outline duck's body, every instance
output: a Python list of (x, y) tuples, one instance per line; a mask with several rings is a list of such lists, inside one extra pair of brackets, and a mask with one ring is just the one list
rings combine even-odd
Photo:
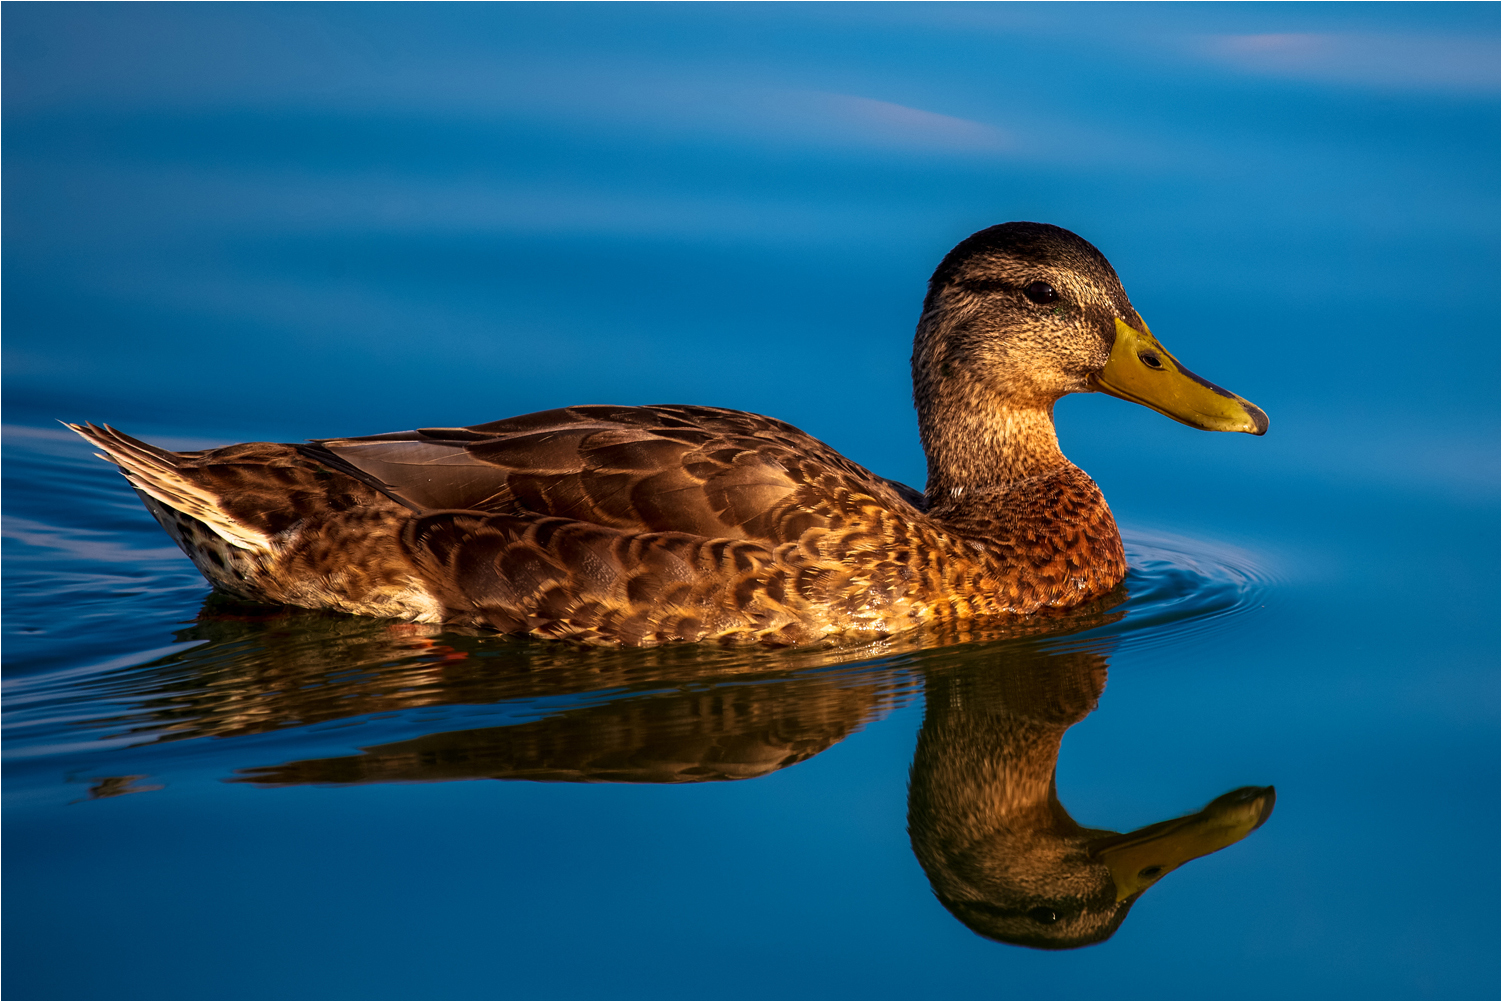
[[(166, 453), (105, 428), (82, 429), (125, 468), (150, 508), (210, 581), (229, 592), (264, 601), (588, 641), (639, 644), (704, 640), (801, 645), (828, 636), (889, 634), (929, 623), (1022, 615), (1098, 597), (1118, 584), (1126, 570), (1116, 526), (1094, 482), (1072, 466), (1010, 485), (973, 507), (927, 515), (924, 495), (871, 473), (787, 424), (755, 415), (702, 407), (592, 407), (567, 408), (479, 426), (295, 445), (254, 443), (197, 453)], [(193, 495), (214, 499), (190, 515)]]
[[(934, 275), (914, 351), (915, 397), (931, 472), (925, 494), (879, 477), (790, 425), (762, 416), (703, 407), (572, 407), (480, 425), (289, 445), (256, 443), (194, 453), (170, 453), (106, 428), (73, 426), (120, 466), (154, 514), (214, 585), (255, 600), (592, 642), (640, 645), (703, 640), (792, 646), (832, 637), (885, 635), (931, 624), (1032, 615), (1100, 597), (1119, 584), (1127, 570), (1116, 525), (1096, 484), (1060, 453), (1052, 421), (1052, 403), (1065, 393), (1104, 388), (1206, 428), (1204, 400), (1189, 418), (1127, 380), (1108, 386), (1101, 374), (1127, 344), (1179, 383), (1189, 382), (1145, 330), (1100, 252), (1067, 231), (1038, 224), (1009, 224), (978, 233), (951, 252)], [(1260, 410), (1189, 375), (1195, 394), (1248, 415), (1235, 430), (1265, 430)]]

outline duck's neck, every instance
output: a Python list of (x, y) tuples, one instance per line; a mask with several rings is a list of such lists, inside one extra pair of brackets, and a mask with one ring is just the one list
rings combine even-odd
[(1050, 401), (1027, 405), (1003, 401), (930, 401), (926, 408), (920, 400), (919, 413), (920, 434), (928, 459), (927, 495), (930, 505), (963, 505), (965, 496), (983, 495), (1025, 479), (1043, 476), (1069, 464), (1059, 447)]

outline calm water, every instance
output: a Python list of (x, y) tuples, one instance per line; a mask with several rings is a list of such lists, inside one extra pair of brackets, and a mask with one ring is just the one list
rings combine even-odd
[[(11, 5), (5, 9), (4, 990), (7, 997), (1491, 997), (1498, 991), (1497, 5), (620, 7), (355, 6)], [(787, 418), (887, 476), (922, 482), (905, 362), (924, 282), (944, 250), (976, 228), (1017, 217), (1059, 222), (1101, 246), (1154, 330), (1190, 367), (1260, 403), (1273, 418), (1266, 438), (1200, 434), (1116, 399), (1068, 398), (1057, 413), (1064, 450), (1099, 481), (1125, 529), (1133, 568), (1122, 594), (1042, 630), (821, 652), (595, 651), (229, 602), (213, 595), (116, 474), (54, 419), (107, 421), (171, 448), (469, 423), (570, 403), (685, 401), (743, 408)], [(1056, 777), (1059, 800), (1080, 825), (1122, 831), (1187, 814), (1236, 787), (1276, 785), (1276, 810), (1245, 840), (1163, 877), (1102, 945), (1049, 953), (980, 938), (935, 899), (930, 850), (946, 783), (1002, 784), (1007, 773)]]

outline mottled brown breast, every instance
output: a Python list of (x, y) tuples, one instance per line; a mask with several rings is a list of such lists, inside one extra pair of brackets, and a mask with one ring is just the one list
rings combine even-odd
[(1081, 470), (1067, 463), (1044, 475), (1020, 480), (998, 488), (965, 494), (931, 510), (928, 516), (963, 539), (964, 546), (978, 557), (950, 572), (951, 587), (959, 594), (981, 595), (978, 605), (982, 611), (1025, 615), (1046, 608), (1064, 608), (1107, 594), (1123, 580), (1127, 567), (1118, 527), (1098, 486)]

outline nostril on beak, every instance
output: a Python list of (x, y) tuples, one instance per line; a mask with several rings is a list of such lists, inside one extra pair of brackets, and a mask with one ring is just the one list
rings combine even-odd
[(1154, 354), (1149, 352), (1139, 353), (1139, 359), (1145, 364), (1151, 368), (1156, 369), (1162, 369), (1163, 365), (1160, 359)]

